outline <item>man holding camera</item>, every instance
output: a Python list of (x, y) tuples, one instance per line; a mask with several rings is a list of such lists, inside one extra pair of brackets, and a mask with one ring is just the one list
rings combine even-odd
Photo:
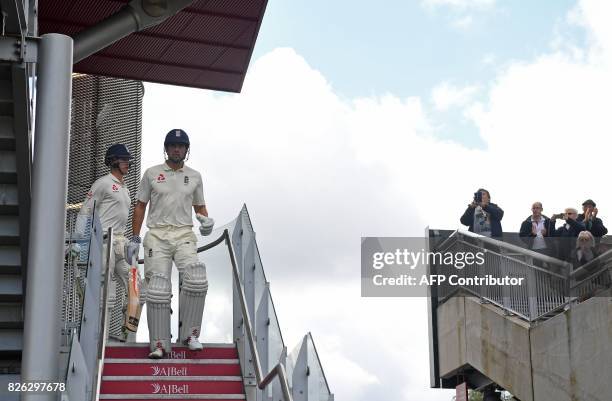
[(485, 189), (480, 188), (474, 195), (473, 201), (468, 206), (460, 220), (461, 223), (469, 227), (469, 231), (488, 237), (502, 237), (502, 231), (501, 220), (504, 214), (503, 210), (495, 204), (490, 202), (490, 193)]
[(575, 244), (575, 238), (577, 238), (580, 232), (585, 231), (585, 227), (583, 223), (577, 220), (578, 216), (577, 210), (573, 208), (566, 208), (564, 213), (551, 215), (551, 219), (553, 226), (556, 226), (556, 219), (562, 219), (566, 222), (560, 227), (555, 229), (554, 236), (560, 238), (558, 241), (558, 258), (564, 260), (569, 260), (571, 252)]
[(586, 230), (590, 232), (595, 238), (599, 238), (607, 234), (608, 232), (607, 228), (603, 224), (602, 220), (597, 217), (598, 211), (596, 204), (593, 200), (587, 199), (582, 205), (583, 209), (583, 213), (578, 215), (577, 221), (582, 222), (585, 226)]

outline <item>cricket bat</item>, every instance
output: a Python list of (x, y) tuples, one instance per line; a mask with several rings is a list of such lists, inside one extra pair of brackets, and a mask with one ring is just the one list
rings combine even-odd
[(136, 332), (138, 327), (142, 306), (139, 299), (140, 293), (138, 271), (135, 256), (132, 261), (132, 265), (129, 272), (128, 285), (128, 296), (127, 309), (125, 317), (125, 328), (132, 332)]

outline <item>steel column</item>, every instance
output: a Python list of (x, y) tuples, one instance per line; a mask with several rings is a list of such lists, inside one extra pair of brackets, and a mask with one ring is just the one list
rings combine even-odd
[[(72, 64), (72, 38), (59, 34), (48, 34), (41, 37), (38, 68), (36, 114), (30, 231), (27, 289), (25, 307), (24, 346), (22, 361), (22, 381), (59, 381), (59, 361), (63, 268), (67, 186), (68, 155), (70, 131), (71, 82)], [(22, 400), (50, 401), (57, 399), (57, 393), (22, 393)]]

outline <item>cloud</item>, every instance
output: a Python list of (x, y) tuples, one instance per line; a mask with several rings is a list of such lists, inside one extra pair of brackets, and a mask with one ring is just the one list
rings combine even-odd
[[(422, 236), (425, 227), (458, 228), (458, 219), (475, 188), (486, 187), (506, 212), (503, 222), (506, 231), (516, 231), (534, 200), (542, 200), (546, 212), (553, 213), (592, 197), (599, 205), (605, 223), (612, 207), (612, 191), (604, 184), (609, 150), (605, 145), (612, 130), (612, 116), (607, 109), (612, 100), (611, 45), (605, 21), (611, 19), (610, 7), (601, 2), (581, 1), (574, 12), (590, 39), (581, 59), (559, 47), (532, 59), (506, 62), (493, 81), (473, 83), (483, 94), (475, 101), (475, 90), (442, 82), (423, 96), (398, 97), (392, 94), (351, 99), (338, 96), (326, 78), (291, 48), (276, 49), (253, 62), (240, 96), (146, 84), (143, 153), (143, 166), (161, 162), (163, 134), (173, 127), (183, 127), (192, 137), (192, 152), (189, 164), (203, 172), (206, 198), (211, 215), (220, 223), (234, 218), (245, 201), (250, 209), (262, 258), (271, 286), (284, 336), (290, 350), (308, 330), (313, 333), (330, 385), (338, 400), (395, 399), (449, 400), (449, 392), (429, 389), (425, 301), (421, 299), (376, 299), (359, 297), (359, 240), (361, 236)], [(474, 125), (487, 147), (478, 151), (436, 138), (437, 115), (428, 109), (425, 97), (431, 97), (435, 110), (459, 109)], [(356, 388), (347, 371), (364, 380)], [(211, 331), (220, 333), (222, 324), (211, 325)], [(211, 299), (211, 305), (222, 305), (222, 301)], [(217, 320), (219, 312), (207, 317)]]
[(470, 9), (478, 9), (489, 8), (495, 5), (496, 0), (423, 0), (422, 3), (425, 7), (433, 8), (436, 7), (446, 7), (463, 10)]
[(474, 19), (471, 15), (467, 15), (467, 16), (462, 17), (454, 21), (453, 22), (453, 26), (456, 28), (465, 30), (472, 26)]
[(462, 107), (467, 105), (478, 91), (478, 87), (474, 86), (457, 87), (447, 82), (444, 82), (433, 88), (431, 96), (435, 108), (439, 111), (446, 111), (452, 107)]
[(421, 4), (424, 9), (432, 13), (436, 13), (440, 9), (449, 15), (451, 27), (461, 31), (467, 31), (475, 24), (478, 16), (482, 16), (483, 13), (488, 12), (495, 9), (496, 0), (422, 0)]

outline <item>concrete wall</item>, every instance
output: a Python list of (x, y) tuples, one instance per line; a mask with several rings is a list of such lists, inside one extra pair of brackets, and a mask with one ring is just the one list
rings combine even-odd
[(505, 316), (501, 310), (493, 305), (481, 304), (477, 298), (459, 297), (451, 299), (438, 307), (438, 330), (440, 375), (444, 377), (453, 376), (457, 370), (466, 365), (473, 367), (512, 393), (522, 401), (608, 401), (612, 399), (612, 293), (609, 297), (592, 298), (547, 321), (532, 327), (527, 323), (517, 318)]
[(455, 370), (467, 363), (503, 387), (512, 390), (513, 394), (523, 401), (533, 401), (529, 338), (529, 325), (518, 319), (504, 315), (499, 308), (486, 304), (481, 304), (477, 298), (469, 297), (455, 297), (438, 307), (438, 327), (440, 366), (440, 373), (442, 377), (454, 374)]
[(531, 330), (534, 391), (535, 400), (576, 401), (608, 401), (612, 399), (612, 297), (596, 297), (574, 306), (563, 314), (557, 316)]

